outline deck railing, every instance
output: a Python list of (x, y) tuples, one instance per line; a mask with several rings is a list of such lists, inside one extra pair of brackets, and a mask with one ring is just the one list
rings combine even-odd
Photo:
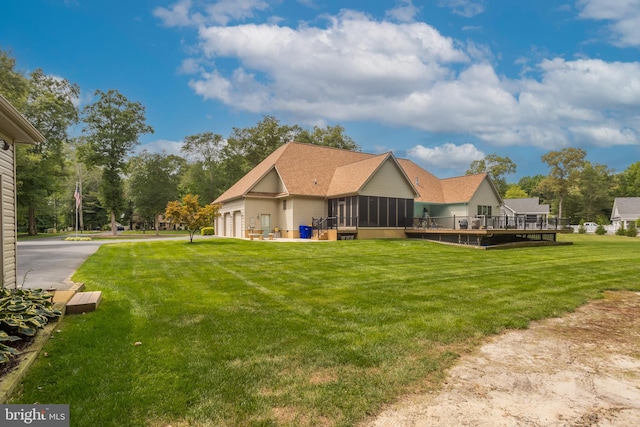
[(411, 218), (406, 225), (406, 229), (431, 230), (485, 230), (489, 229), (504, 230), (555, 230), (559, 231), (568, 227), (570, 222), (568, 218), (559, 218), (542, 216), (532, 217), (532, 215), (498, 216), (476, 215), (478, 216), (454, 216), (445, 217), (430, 217), (432, 216)]
[(357, 227), (358, 221), (357, 217), (339, 217), (336, 216), (332, 217), (328, 217), (312, 218), (312, 231), (318, 238), (322, 232), (331, 229), (336, 229), (339, 234), (341, 231), (350, 232), (357, 231)]

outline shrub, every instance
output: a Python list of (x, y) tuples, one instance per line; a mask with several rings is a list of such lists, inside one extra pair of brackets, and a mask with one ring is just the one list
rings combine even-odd
[(604, 235), (606, 234), (606, 230), (604, 226), (605, 225), (600, 224), (596, 229), (595, 233), (598, 235)]
[(579, 230), (578, 228), (578, 233), (581, 234), (585, 234), (586, 232), (586, 227), (585, 229), (584, 225), (580, 225)]
[(616, 231), (615, 234), (619, 236), (625, 236), (626, 234), (626, 230), (622, 224)]
[[(63, 314), (59, 311), (52, 308), (51, 295), (41, 289), (12, 289), (0, 288), (0, 342), (11, 342), (20, 340), (21, 336), (32, 337), (36, 335), (38, 329), (42, 328), (48, 323), (50, 318), (54, 318)], [(15, 349), (7, 345), (0, 343), (0, 364), (8, 362), (11, 355), (16, 354)]]
[(638, 232), (635, 222), (630, 222), (627, 229), (626, 234), (629, 237), (636, 237)]
[(213, 227), (203, 227), (201, 230), (201, 235), (215, 235), (215, 228)]

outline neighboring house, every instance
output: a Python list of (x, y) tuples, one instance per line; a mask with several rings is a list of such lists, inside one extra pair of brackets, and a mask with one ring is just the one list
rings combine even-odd
[(406, 238), (405, 229), (412, 226), (415, 217), (423, 217), (440, 215), (444, 217), (476, 215), (479, 211), (491, 213), (493, 208), (498, 208), (501, 202), (500, 197), (486, 174), (440, 180), (410, 161), (396, 158), (391, 152), (378, 155), (292, 142), (280, 147), (213, 202), (222, 204), (216, 223), (216, 234), (220, 236), (245, 237), (254, 233), (265, 234), (277, 230), (284, 238), (300, 237), (300, 226), (310, 226), (314, 218), (330, 218), (343, 235), (352, 234), (362, 238)]
[(622, 227), (626, 229), (628, 228), (630, 222), (634, 222), (640, 219), (640, 197), (619, 197), (614, 199), (613, 207), (611, 216), (611, 220), (613, 228), (613, 232)]
[(27, 143), (31, 144), (45, 141), (44, 136), (25, 119), (4, 97), (0, 95), (0, 219), (1, 223), (0, 232), (0, 250), (3, 259), (0, 265), (0, 277), (5, 287), (15, 287), (17, 283), (17, 229), (16, 200), (16, 158), (15, 143)]
[(514, 225), (517, 228), (548, 228), (548, 224), (550, 209), (549, 204), (540, 204), (538, 196), (531, 198), (523, 198), (503, 199), (503, 205), (500, 211), (500, 215), (507, 218), (508, 224)]

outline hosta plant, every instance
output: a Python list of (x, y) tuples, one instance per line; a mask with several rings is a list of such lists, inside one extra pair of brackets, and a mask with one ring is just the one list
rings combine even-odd
[(16, 353), (15, 349), (4, 343), (20, 340), (20, 336), (32, 337), (36, 335), (38, 329), (43, 328), (50, 320), (63, 314), (58, 310), (54, 309), (51, 300), (51, 295), (41, 289), (12, 289), (0, 288), (0, 364), (8, 361), (10, 356)]

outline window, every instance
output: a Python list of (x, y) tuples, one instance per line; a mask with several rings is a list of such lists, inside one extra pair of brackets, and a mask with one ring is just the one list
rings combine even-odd
[(283, 210), (286, 210), (286, 204), (287, 206), (286, 202), (288, 201), (284, 200), (283, 201), (282, 206), (283, 204)]
[(478, 205), (477, 210), (477, 215), (481, 215), (492, 216), (492, 206)]

